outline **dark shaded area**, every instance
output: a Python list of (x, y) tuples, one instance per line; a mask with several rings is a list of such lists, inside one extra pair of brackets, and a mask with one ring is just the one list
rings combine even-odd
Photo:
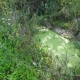
[(80, 75), (75, 75), (73, 79), (74, 80), (80, 80)]

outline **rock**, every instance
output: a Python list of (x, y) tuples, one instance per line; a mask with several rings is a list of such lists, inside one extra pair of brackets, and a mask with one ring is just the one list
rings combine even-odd
[(72, 38), (72, 35), (68, 30), (60, 28), (61, 27), (56, 27), (52, 30), (57, 33), (63, 37), (70, 39)]

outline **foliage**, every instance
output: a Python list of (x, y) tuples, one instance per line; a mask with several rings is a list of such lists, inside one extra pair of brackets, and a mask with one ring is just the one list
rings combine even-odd
[[(67, 61), (63, 57), (59, 58), (57, 56), (53, 58), (51, 52), (48, 51), (48, 46), (46, 46), (42, 47), (41, 40), (37, 38), (37, 40), (34, 38), (37, 33), (41, 33), (38, 31), (43, 28), (43, 30), (45, 30), (44, 26), (46, 26), (46, 28), (53, 25), (63, 27), (61, 28), (67, 27), (69, 30), (71, 27), (74, 28), (73, 23), (76, 22), (75, 25), (75, 26), (77, 25), (76, 29), (76, 33), (79, 29), (79, 19), (80, 18), (76, 18), (80, 16), (79, 5), (80, 1), (78, 0), (72, 0), (74, 1), (66, 0), (20, 0), (0, 0), (0, 40), (0, 80), (52, 80), (50, 79), (55, 80), (65, 80), (65, 76), (67, 80), (72, 79), (74, 69), (76, 69), (76, 74), (80, 74), (80, 70), (79, 69), (80, 67), (75, 68), (77, 66), (80, 66), (80, 65), (77, 65), (72, 68), (67, 69), (67, 72), (66, 69), (66, 65)], [(42, 34), (45, 34), (45, 31), (42, 31)], [(76, 44), (75, 48), (76, 47), (78, 49)], [(59, 59), (62, 59), (60, 62)], [(65, 75), (65, 70), (66, 72), (66, 74)], [(65, 67), (62, 66), (65, 65)], [(71, 70), (71, 75), (70, 73)], [(77, 21), (75, 20), (77, 19)], [(78, 47), (80, 47), (79, 45)], [(64, 57), (66, 57), (65, 55)], [(59, 67), (56, 67), (57, 66)]]

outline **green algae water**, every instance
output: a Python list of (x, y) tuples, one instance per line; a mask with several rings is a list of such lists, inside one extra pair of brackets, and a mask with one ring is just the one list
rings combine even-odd
[(39, 40), (43, 48), (47, 46), (49, 48), (47, 48), (49, 52), (48, 55), (50, 53), (54, 56), (56, 57), (57, 56), (60, 62), (62, 61), (66, 61), (66, 64), (68, 68), (78, 67), (76, 71), (76, 74), (80, 74), (80, 60), (79, 56), (80, 52), (78, 48), (76, 48), (74, 44), (72, 43), (74, 42), (72, 42), (67, 39), (66, 39), (63, 37), (50, 30), (46, 29), (48, 30), (42, 31), (40, 31), (35, 37), (38, 42)]

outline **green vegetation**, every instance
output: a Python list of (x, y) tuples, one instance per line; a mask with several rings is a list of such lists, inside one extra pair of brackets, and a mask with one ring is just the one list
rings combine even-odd
[[(74, 76), (79, 75), (80, 75), (80, 9), (80, 0), (20, 0), (0, 0), (0, 80), (73, 80)], [(56, 27), (57, 29), (57, 27), (60, 28), (59, 33), (53, 29)], [(71, 34), (71, 35), (69, 40), (68, 32), (69, 34), (68, 30), (69, 30)], [(64, 36), (60, 35), (62, 34), (66, 34)]]

